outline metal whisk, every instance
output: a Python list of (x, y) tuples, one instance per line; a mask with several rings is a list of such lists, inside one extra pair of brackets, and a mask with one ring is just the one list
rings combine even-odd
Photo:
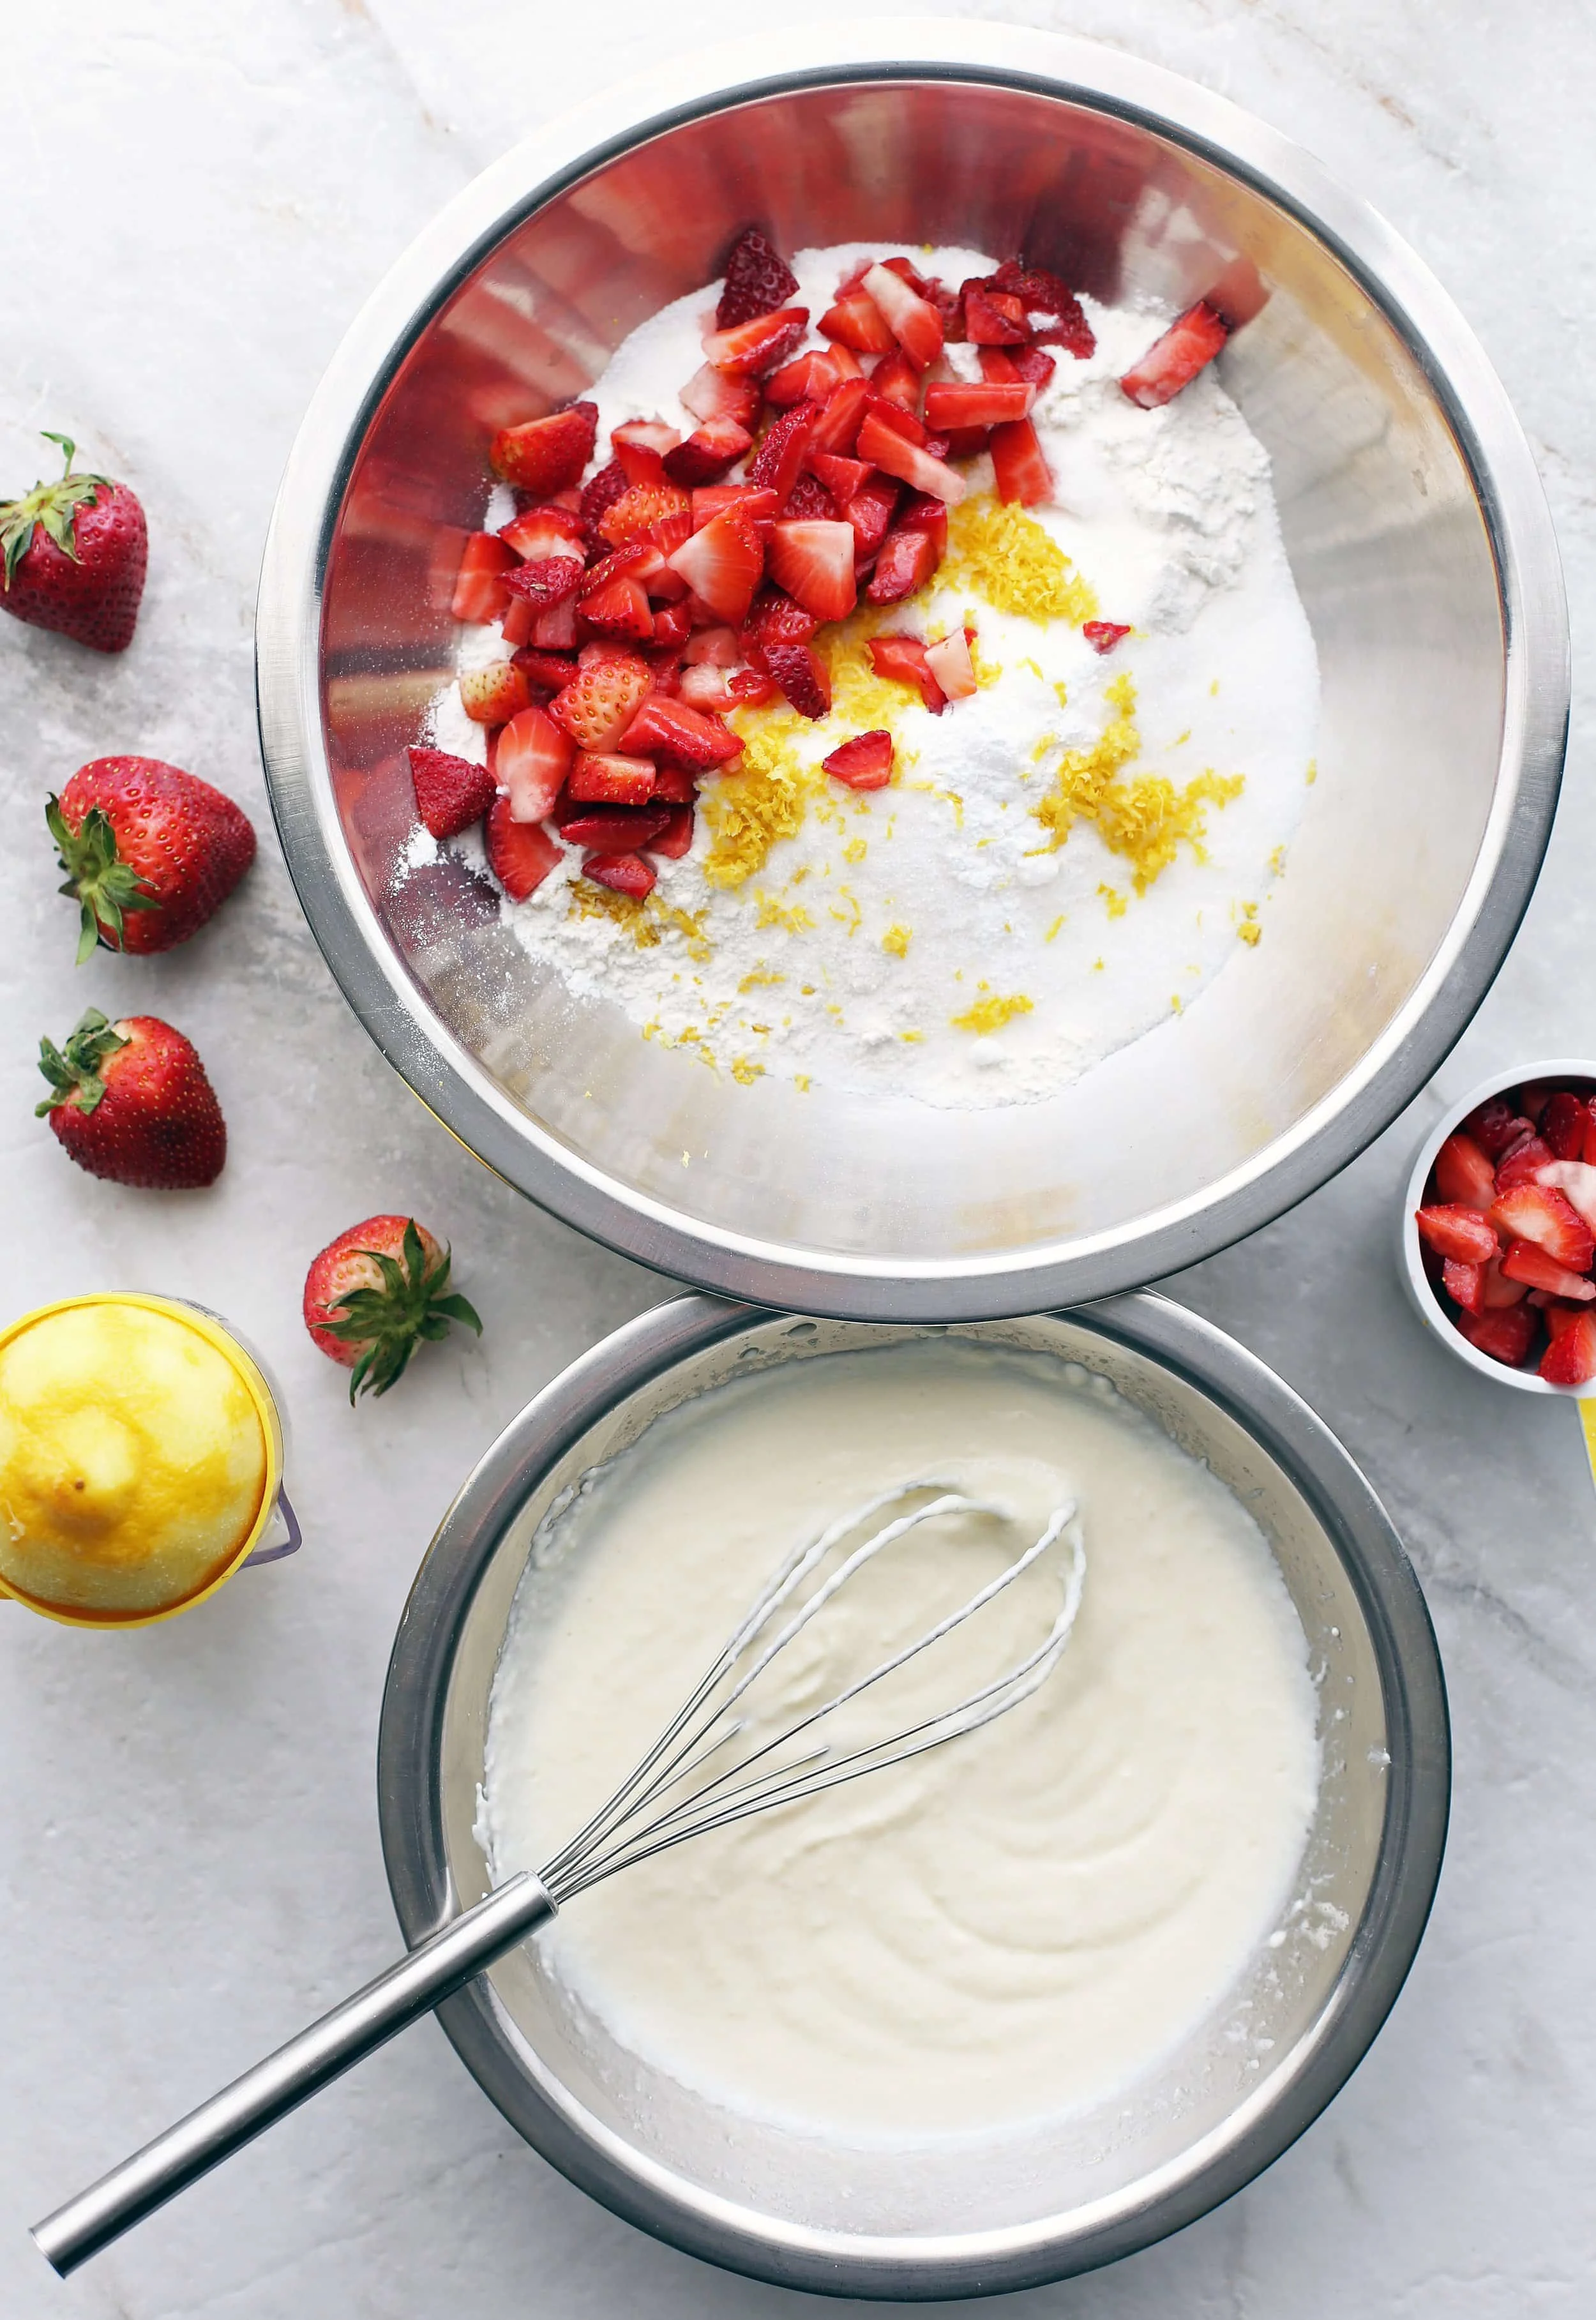
[[(763, 1737), (748, 1696), (774, 1663), (875, 1558), (920, 1527), (956, 1515), (1013, 1521), (1011, 1509), (966, 1495), (942, 1477), (903, 1482), (840, 1518), (786, 1556), (681, 1710), (609, 1799), (537, 1875), (518, 1872), (376, 1980), (33, 2228), (32, 2237), (63, 2277), (547, 1923), (574, 1896), (687, 1839), (899, 1763), (988, 1724), (1037, 1691), (1065, 1653), (1081, 1603), (1086, 1565), (1073, 1500), (1053, 1509), (1038, 1537), (958, 1606), (771, 1737)], [(1058, 1609), (1045, 1636), (1016, 1663), (957, 1701), (874, 1740), (834, 1742), (821, 1728), (970, 1619), (1065, 1542)], [(827, 1570), (827, 1562), (868, 1525), (921, 1493), (923, 1501), (885, 1519)]]

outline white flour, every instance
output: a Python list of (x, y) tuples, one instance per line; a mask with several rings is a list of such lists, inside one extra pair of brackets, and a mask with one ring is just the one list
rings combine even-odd
[[(1059, 503), (1030, 511), (1096, 599), (1086, 611), (1134, 630), (1105, 657), (1065, 617), (1037, 621), (995, 606), (957, 555), (923, 598), (889, 609), (879, 628), (935, 637), (962, 620), (975, 628), (978, 666), (1002, 677), (936, 718), (897, 686), (811, 725), (781, 711), (737, 714), (751, 756), (760, 731), (784, 739), (783, 763), (801, 775), (861, 727), (890, 723), (899, 749), (893, 786), (865, 796), (815, 776), (803, 822), (739, 884), (712, 881), (714, 805), (702, 803), (693, 854), (667, 864), (641, 918), (586, 916), (574, 900), (575, 853), (511, 919), (528, 950), (556, 964), (572, 989), (615, 1002), (649, 1036), (745, 1080), (766, 1072), (966, 1106), (1041, 1098), (1193, 1000), (1217, 972), (1268, 974), (1267, 910), (1310, 779), (1319, 700), (1315, 647), (1285, 558), (1265, 451), (1210, 370), (1161, 411), (1138, 409), (1116, 382), (1169, 319), (1153, 309), (1108, 310), (1084, 300), (1099, 347), (1085, 363), (1064, 352), (1034, 413)], [(712, 285), (639, 326), (596, 384), (602, 459), (610, 427), (638, 415), (694, 425), (675, 396), (702, 361), (701, 334), (717, 293)], [(1061, 846), (1037, 815), (1067, 752), (1076, 752), (1072, 793), (1109, 784), (1104, 814), (1075, 818)], [(860, 246), (798, 254), (799, 298), (817, 318), (856, 261), (884, 252)], [(484, 741), (450, 692), (433, 706), (437, 745), (480, 758)], [(939, 250), (912, 259), (953, 284), (993, 264), (975, 251)], [(462, 665), (503, 652), (494, 632), (463, 631)], [(967, 467), (972, 504), (992, 505), (989, 461)], [(976, 349), (953, 345), (948, 370), (977, 377)], [(704, 784), (704, 802), (736, 792), (735, 781)]]

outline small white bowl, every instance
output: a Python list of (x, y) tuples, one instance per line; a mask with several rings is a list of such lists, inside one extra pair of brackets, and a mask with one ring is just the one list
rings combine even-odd
[(1571, 1400), (1596, 1399), (1596, 1378), (1577, 1388), (1550, 1384), (1533, 1371), (1513, 1369), (1480, 1352), (1459, 1332), (1437, 1298), (1426, 1273), (1414, 1213), (1424, 1202), (1424, 1191), (1442, 1143), (1476, 1107), (1497, 1093), (1528, 1083), (1583, 1079), (1596, 1087), (1596, 1063), (1589, 1059), (1555, 1058), (1501, 1070), (1479, 1083), (1444, 1113), (1419, 1149), (1407, 1184), (1399, 1225), (1401, 1273), (1419, 1318), (1457, 1359), (1492, 1381), (1538, 1395)]

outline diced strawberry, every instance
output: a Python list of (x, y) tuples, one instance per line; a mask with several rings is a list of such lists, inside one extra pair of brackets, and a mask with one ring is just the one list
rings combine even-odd
[(508, 796), (511, 818), (519, 821), (543, 820), (554, 809), (572, 762), (575, 746), (569, 735), (543, 709), (534, 706), (522, 711), (498, 735), (494, 761), (494, 779)]
[(1537, 1181), (1542, 1169), (1554, 1162), (1550, 1149), (1537, 1135), (1530, 1134), (1510, 1146), (1496, 1169), (1495, 1183), (1499, 1193), (1519, 1184)]
[(716, 310), (717, 329), (724, 331), (779, 309), (794, 295), (799, 286), (796, 276), (768, 240), (755, 227), (746, 228), (734, 243), (726, 260), (724, 284)]
[(960, 298), (966, 339), (978, 345), (1018, 346), (1028, 342), (1030, 328), (1024, 308), (1013, 295), (991, 289), (986, 279), (970, 279), (962, 285)]
[(621, 461), (612, 458), (582, 489), (579, 512), (585, 537), (598, 538), (598, 527), (608, 510), (631, 488), (630, 479)]
[(554, 819), (566, 843), (608, 852), (631, 851), (648, 845), (665, 828), (671, 808), (654, 802), (643, 808), (582, 804), (567, 798), (562, 801)]
[(941, 353), (944, 342), (943, 321), (936, 307), (916, 293), (895, 270), (878, 263), (866, 270), (861, 287), (881, 311), (897, 341), (918, 370), (924, 372)]
[(1554, 1342), (1579, 1319), (1581, 1308), (1579, 1303), (1562, 1301), (1543, 1290), (1528, 1291), (1529, 1303), (1539, 1310), (1550, 1339)]
[(1200, 300), (1177, 319), (1120, 381), (1121, 390), (1133, 403), (1148, 409), (1166, 404), (1221, 350), (1230, 334), (1227, 322), (1205, 300)]
[(734, 503), (714, 517), (674, 551), (668, 560), (718, 622), (737, 626), (744, 620), (764, 569), (765, 548), (746, 505)]
[(1590, 1116), (1586, 1103), (1571, 1091), (1560, 1088), (1550, 1094), (1538, 1122), (1538, 1133), (1558, 1160), (1579, 1160), (1582, 1157), (1584, 1133)]
[(600, 538), (617, 548), (646, 542), (658, 546), (667, 557), (688, 537), (692, 529), (692, 502), (687, 490), (663, 479), (657, 483), (633, 485), (606, 512), (596, 527)]
[[(1003, 351), (1015, 375), (1036, 386), (1038, 395), (1052, 378), (1056, 369), (1056, 361), (1038, 346), (1015, 347)], [(981, 357), (984, 371), (989, 356), (999, 351), (995, 349), (983, 349)]]
[(1583, 1131), (1583, 1147), (1581, 1156), (1586, 1165), (1596, 1165), (1596, 1099), (1591, 1099), (1588, 1106), (1590, 1116)]
[(591, 853), (585, 856), (581, 874), (588, 879), (624, 894), (641, 899), (652, 890), (657, 882), (657, 871), (637, 853)]
[(1091, 621), (1083, 624), (1082, 635), (1100, 656), (1111, 652), (1121, 640), (1131, 632), (1130, 625), (1102, 621)]
[(1533, 1132), (1533, 1121), (1524, 1117), (1517, 1104), (1500, 1095), (1487, 1100), (1462, 1122), (1463, 1128), (1494, 1163), (1526, 1133)]
[(611, 430), (611, 440), (614, 457), (624, 470), (631, 485), (657, 485), (664, 479), (663, 458), (682, 440), (679, 431), (662, 420), (636, 420), (623, 422)]
[(688, 665), (705, 664), (720, 669), (734, 668), (743, 657), (735, 630), (728, 625), (700, 630), (694, 634), (685, 649), (684, 659)]
[(1420, 1208), (1415, 1214), (1415, 1221), (1420, 1238), (1442, 1256), (1481, 1264), (1500, 1253), (1497, 1232), (1481, 1211), (1470, 1207), (1440, 1203)]
[(777, 508), (785, 502), (803, 470), (820, 412), (813, 403), (803, 403), (783, 414), (771, 425), (745, 471), (748, 485), (774, 491)]
[(973, 696), (977, 690), (968, 636), (961, 626), (926, 649), (928, 667), (949, 702)]
[(867, 648), (876, 675), (911, 686), (919, 691), (926, 707), (938, 714), (947, 704), (947, 698), (929, 666), (925, 646), (918, 639), (897, 634), (869, 639)]
[(902, 503), (897, 513), (895, 529), (924, 532), (932, 539), (939, 562), (946, 554), (948, 525), (948, 506), (939, 499), (924, 494), (911, 494)]
[(736, 698), (730, 690), (725, 670), (707, 664), (692, 664), (682, 668), (679, 683), (679, 697), (685, 703), (706, 713), (723, 711), (734, 706)]
[(514, 654), (514, 659), (531, 686), (550, 693), (558, 691), (576, 675), (576, 665), (574, 655), (527, 647)]
[(727, 679), (727, 688), (734, 705), (765, 706), (778, 697), (778, 689), (767, 673), (750, 666), (736, 672)]
[(1561, 1192), (1530, 1182), (1501, 1193), (1490, 1214), (1490, 1220), (1505, 1237), (1532, 1241), (1546, 1251), (1558, 1264), (1577, 1273), (1588, 1271), (1596, 1256), (1596, 1237)]
[(1054, 494), (1054, 483), (1031, 420), (1026, 418), (993, 429), (991, 450), (999, 498), (1031, 506), (1050, 499)]
[(840, 295), (815, 325), (821, 335), (861, 353), (887, 353), (895, 344), (893, 331), (880, 308), (866, 292), (857, 288)]
[[(879, 413), (872, 409), (860, 427), (857, 441), (858, 454), (884, 473), (907, 482), (917, 491), (926, 493), (956, 505), (965, 497), (966, 487), (962, 478), (929, 453), (913, 445), (883, 421)], [(1018, 424), (1029, 429), (1030, 421), (1022, 421)]]
[(1538, 1366), (1538, 1374), (1546, 1382), (1559, 1386), (1578, 1387), (1596, 1377), (1596, 1317), (1582, 1312), (1555, 1336), (1546, 1349)]
[(869, 387), (872, 397), (891, 403), (918, 417), (920, 406), (921, 374), (900, 349), (879, 361), (870, 377)]
[(739, 639), (742, 656), (762, 670), (767, 646), (774, 644), (807, 644), (818, 631), (819, 620), (778, 588), (767, 586), (761, 589), (752, 603)]
[(706, 336), (703, 343), (706, 360), (712, 367), (740, 377), (760, 377), (778, 367), (796, 349), (808, 325), (808, 310), (796, 306), (781, 309)]
[(828, 397), (820, 412), (809, 440), (808, 450), (811, 463), (821, 453), (844, 456), (854, 454), (858, 429), (871, 393), (871, 384), (861, 376), (844, 379)]
[[(990, 279), (993, 289), (1016, 296), (1032, 325), (1031, 335), (1038, 345), (1058, 344), (1080, 360), (1089, 358), (1095, 350), (1095, 337), (1076, 296), (1058, 276), (1041, 268), (1026, 267), (1012, 260), (1002, 263)], [(1041, 327), (1036, 327), (1033, 318), (1038, 314), (1052, 318)]]
[(872, 470), (866, 462), (828, 452), (812, 450), (809, 458), (810, 468), (824, 485), (837, 506), (841, 509), (868, 479)]
[(836, 779), (858, 791), (871, 791), (885, 787), (891, 780), (893, 760), (893, 744), (891, 733), (884, 729), (876, 729), (856, 735), (823, 758), (823, 769)]
[(580, 560), (583, 555), (585, 528), (580, 515), (556, 505), (540, 503), (517, 515), (501, 529), (497, 536), (529, 563), (557, 557), (575, 556)]
[(735, 377), (705, 363), (679, 392), (678, 399), (690, 413), (706, 425), (727, 420), (753, 431), (762, 406), (762, 390), (756, 380)]
[(529, 606), (539, 609), (559, 603), (576, 594), (585, 576), (585, 559), (579, 555), (561, 555), (525, 561), (518, 568), (506, 574), (503, 585), (514, 595), (522, 599)]
[(1574, 1303), (1596, 1300), (1596, 1284), (1557, 1263), (1545, 1249), (1526, 1239), (1512, 1242), (1501, 1262), (1504, 1276)]
[(1447, 1257), (1442, 1264), (1442, 1283), (1446, 1294), (1467, 1312), (1478, 1316), (1483, 1310), (1484, 1265)]
[(747, 452), (754, 440), (748, 430), (733, 419), (711, 420), (664, 456), (664, 475), (674, 484), (688, 488), (721, 480), (731, 465)]
[(1596, 1165), (1582, 1161), (1552, 1161), (1544, 1163), (1532, 1180), (1561, 1193), (1596, 1232)]
[(692, 804), (697, 797), (698, 784), (696, 775), (683, 766), (667, 763), (657, 763), (655, 788), (652, 798), (653, 805)]
[(1537, 1128), (1554, 1092), (1551, 1083), (1527, 1083), (1519, 1091), (1518, 1109)]
[(1492, 1164), (1479, 1146), (1469, 1137), (1458, 1130), (1446, 1139), (1437, 1154), (1434, 1169), (1435, 1188), (1439, 1201), (1487, 1211), (1494, 1203), (1496, 1189)]
[(830, 711), (831, 698), (829, 671), (811, 646), (804, 644), (770, 644), (764, 650), (770, 675), (793, 708), (802, 715), (815, 720)]
[(761, 539), (767, 536), (768, 527), (777, 511), (776, 493), (771, 489), (753, 486), (746, 483), (725, 483), (695, 488), (692, 494), (694, 531), (702, 530), (707, 523), (730, 507), (740, 507), (754, 523)]
[(653, 640), (654, 619), (643, 583), (632, 574), (618, 575), (595, 590), (584, 594), (580, 605), (581, 618), (593, 629), (603, 634), (643, 643)]
[(585, 748), (598, 752), (609, 751), (619, 740), (654, 683), (651, 669), (639, 657), (625, 652), (609, 651), (580, 666), (576, 677), (550, 702), (549, 713)]
[(927, 386), (924, 414), (928, 426), (937, 430), (989, 427), (1028, 417), (1035, 401), (1036, 387), (1021, 380), (1008, 384), (936, 382)]
[(785, 521), (838, 521), (839, 516), (839, 504), (817, 476), (811, 471), (800, 476), (779, 515)]
[(1488, 1311), (1478, 1317), (1464, 1312), (1458, 1315), (1456, 1325), (1461, 1334), (1479, 1351), (1507, 1366), (1519, 1366), (1524, 1360), (1536, 1336), (1537, 1318), (1525, 1303), (1508, 1309)]
[(540, 609), (534, 612), (530, 644), (539, 650), (561, 653), (573, 651), (577, 645), (576, 621), (576, 600), (573, 597), (555, 605)]
[(633, 807), (646, 804), (656, 793), (656, 768), (650, 760), (632, 755), (578, 752), (571, 768), (567, 787), (567, 795), (573, 802)]
[(450, 612), (456, 621), (481, 623), (500, 618), (511, 600), (503, 583), (505, 575), (517, 562), (515, 552), (494, 534), (477, 532), (467, 535), (453, 591)]
[(462, 674), (458, 683), (459, 697), (466, 714), (476, 723), (495, 726), (504, 723), (530, 704), (530, 693), (524, 674), (509, 659)]
[(426, 748), (410, 747), (407, 755), (419, 813), (422, 825), (440, 841), (455, 836), (482, 819), (492, 804), (495, 792), (494, 777), (488, 768), (446, 752)]
[(502, 478), (532, 494), (545, 497), (577, 483), (593, 453), (599, 416), (596, 404), (584, 401), (541, 419), (498, 431), (490, 448), (490, 464)]
[(539, 615), (533, 606), (519, 596), (512, 594), (499, 621), (500, 633), (505, 643), (514, 649), (527, 643), (530, 639)]
[(808, 400), (822, 404), (842, 376), (829, 349), (812, 349), (798, 356), (768, 376), (764, 385), (765, 398), (773, 408), (785, 410)]
[(673, 804), (670, 817), (658, 835), (648, 842), (648, 851), (667, 859), (680, 859), (689, 852), (693, 842), (694, 825), (694, 809), (690, 801)]
[(1488, 1310), (1506, 1308), (1520, 1301), (1526, 1294), (1525, 1284), (1508, 1279), (1502, 1273), (1500, 1259), (1493, 1259), (1481, 1268), (1482, 1277), (1481, 1300), (1482, 1310)]
[(888, 533), (877, 557), (875, 571), (865, 593), (868, 603), (882, 605), (900, 602), (926, 583), (935, 574), (939, 562), (933, 536), (924, 530), (899, 526)]
[(744, 745), (717, 717), (703, 713), (685, 702), (663, 700), (653, 694), (644, 701), (620, 744), (623, 750), (650, 757), (663, 756), (695, 772), (712, 771), (740, 755)]
[(841, 512), (855, 533), (856, 572), (863, 569), (875, 556), (888, 533), (900, 496), (900, 487), (895, 480), (873, 471), (870, 480), (848, 501)]
[(670, 650), (684, 649), (691, 639), (692, 624), (690, 607), (685, 600), (662, 605), (654, 615), (654, 646)]
[(488, 863), (512, 902), (525, 901), (561, 860), (563, 848), (539, 822), (513, 820), (508, 796), (496, 796), (488, 812), (484, 838)]
[(854, 534), (850, 524), (838, 521), (777, 521), (773, 526), (766, 556), (773, 580), (821, 621), (842, 620), (853, 609), (857, 599), (854, 568)]

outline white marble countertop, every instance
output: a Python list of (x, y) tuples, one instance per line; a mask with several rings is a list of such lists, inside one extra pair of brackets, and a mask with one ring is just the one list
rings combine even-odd
[[(399, 1607), (436, 1518), (476, 1455), (534, 1389), (664, 1285), (543, 1217), (478, 1168), (391, 1075), (339, 996), (303, 921), (269, 830), (251, 713), (251, 613), (259, 549), (282, 460), (319, 372), (367, 289), (439, 204), (529, 126), (617, 73), (749, 24), (731, 0), (597, 0), (587, 10), (458, 0), (83, 0), (68, 14), (10, 1), (0, 92), (7, 212), (0, 388), (0, 487), (30, 484), (52, 426), (140, 491), (151, 523), (151, 580), (133, 649), (113, 661), (0, 622), (0, 755), (12, 841), (0, 857), (0, 1137), (9, 1214), (4, 1312), (89, 1287), (153, 1285), (220, 1304), (267, 1348), (290, 1398), (305, 1553), (177, 1624), (118, 1640), (0, 1618), (0, 2308), (9, 2320), (399, 2320), (797, 2315), (809, 2300), (726, 2276), (653, 2243), (588, 2201), (521, 2145), (426, 2024), (62, 2288), (30, 2247), (24, 2225), (384, 1962), (395, 1944), (373, 1810), (380, 1683)], [(1173, 1284), (1302, 1390), (1372, 1474), (1419, 1567), (1443, 1643), (1456, 1727), (1453, 1840), (1430, 1935), (1389, 2026), (1353, 2082), (1293, 2151), (1229, 2206), (1161, 2247), (1093, 2279), (1011, 2298), (1015, 2315), (1111, 2320), (1502, 2320), (1596, 2311), (1596, 2042), (1588, 1914), (1596, 1904), (1596, 1510), (1573, 1412), (1477, 1382), (1420, 1336), (1389, 1262), (1390, 1207), (1434, 1095), (1297, 1213)], [(1130, 47), (1228, 93), (1315, 150), (1412, 240), (1460, 302), (1506, 379), (1542, 464), (1566, 555), (1578, 654), (1596, 608), (1596, 408), (1586, 359), (1596, 249), (1589, 125), (1596, 111), (1596, 31), (1573, 0), (1527, 11), (1402, 0), (968, 0), (961, 12), (1074, 30)], [(166, 959), (73, 969), (71, 911), (56, 895), (39, 807), (83, 758), (119, 749), (164, 755), (238, 794), (263, 833), (259, 867), (204, 936)], [(220, 1187), (173, 1206), (79, 1176), (33, 1118), (37, 1035), (60, 1037), (88, 1001), (170, 1012), (211, 1062), (233, 1137)], [(296, 1315), (307, 1257), (347, 1221), (397, 1205), (451, 1236), (485, 1343), (430, 1355), (399, 1393), (353, 1414)], [(1441, 1082), (1447, 1091), (1528, 1052), (1591, 1052), (1590, 692), (1581, 677), (1564, 802), (1541, 887), (1501, 978)]]

